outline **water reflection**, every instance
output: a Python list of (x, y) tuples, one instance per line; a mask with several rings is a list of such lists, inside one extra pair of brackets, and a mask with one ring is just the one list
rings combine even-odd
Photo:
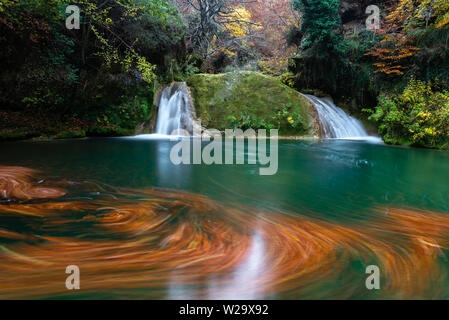
[[(232, 274), (231, 278), (224, 286), (220, 286), (215, 279), (210, 279), (207, 298), (217, 300), (247, 300), (262, 299), (268, 295), (263, 284), (260, 280), (267, 274), (266, 261), (265, 253), (268, 251), (265, 245), (263, 236), (259, 232), (255, 232), (251, 237), (251, 243), (241, 262), (236, 267)], [(259, 229), (257, 226), (255, 229)]]
[(174, 143), (168, 140), (161, 140), (156, 145), (155, 160), (156, 158), (156, 173), (157, 185), (166, 186), (170, 186), (175, 188), (179, 188), (186, 187), (191, 180), (191, 174), (192, 166), (186, 165), (174, 165), (170, 160), (170, 151)]

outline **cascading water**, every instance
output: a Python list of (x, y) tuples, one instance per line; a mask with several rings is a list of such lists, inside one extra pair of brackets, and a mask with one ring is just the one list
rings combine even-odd
[(184, 83), (175, 83), (164, 89), (162, 92), (159, 105), (158, 115), (156, 127), (156, 134), (167, 135), (176, 134), (180, 134), (180, 130), (184, 130), (190, 133), (191, 135), (193, 126), (192, 114), (188, 95), (186, 92), (186, 87)]
[(305, 95), (315, 106), (317, 111), (324, 138), (349, 139), (359, 139), (381, 141), (381, 139), (377, 137), (373, 137), (369, 135), (360, 121), (349, 115), (339, 108), (328, 98), (319, 98), (312, 95)]

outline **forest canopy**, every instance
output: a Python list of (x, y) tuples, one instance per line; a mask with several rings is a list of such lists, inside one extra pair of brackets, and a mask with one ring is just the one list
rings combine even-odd
[[(0, 88), (1, 131), (5, 137), (22, 137), (59, 134), (63, 130), (64, 136), (103, 135), (119, 135), (133, 133), (137, 125), (154, 117), (153, 97), (158, 88), (173, 81), (184, 81), (195, 73), (219, 73), (244, 70), (255, 71), (277, 77), (285, 84), (299, 91), (330, 95), (346, 110), (375, 124), (382, 134), (389, 123), (379, 112), (407, 90), (419, 83), (444, 96), (449, 87), (449, 0), (395, 0), (391, 1), (369, 0), (114, 0), (32, 0), (28, 1), (2, 0), (0, 4), (0, 31), (1, 59)], [(384, 131), (399, 136), (389, 141), (404, 141), (434, 147), (445, 145), (447, 138), (447, 126), (430, 127), (426, 132), (437, 132), (439, 139), (414, 139), (407, 129)], [(367, 17), (366, 8), (370, 5), (379, 6), (381, 26), (376, 30), (367, 30), (365, 23)], [(429, 109), (429, 100), (419, 102), (419, 112), (429, 112), (443, 123), (447, 105), (444, 101)], [(80, 29), (68, 29), (65, 22), (70, 14), (66, 10), (69, 5), (80, 7)], [(418, 106), (396, 103), (405, 112)], [(420, 122), (412, 113), (407, 116), (412, 125)]]

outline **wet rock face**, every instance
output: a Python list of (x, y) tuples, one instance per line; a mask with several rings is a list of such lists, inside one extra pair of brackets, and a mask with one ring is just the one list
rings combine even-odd
[(368, 6), (375, 3), (377, 1), (369, 0), (345, 0), (340, 2), (340, 14), (343, 25), (344, 24), (351, 22), (357, 21), (361, 22), (365, 20), (366, 16), (365, 11)]

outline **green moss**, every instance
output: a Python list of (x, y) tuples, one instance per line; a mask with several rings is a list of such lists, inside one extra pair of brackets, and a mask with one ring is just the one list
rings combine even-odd
[(55, 139), (67, 139), (82, 138), (86, 136), (86, 132), (83, 130), (68, 130), (70, 131), (65, 131), (58, 133), (55, 137)]
[(9, 141), (22, 140), (29, 139), (35, 137), (37, 137), (41, 134), (37, 132), (25, 131), (15, 131), (11, 132), (4, 132), (0, 133), (0, 141)]
[[(252, 119), (251, 123), (268, 128), (273, 126), (280, 129), (280, 134), (312, 134), (310, 125), (313, 107), (306, 98), (296, 91), (281, 83), (279, 79), (254, 72), (235, 72), (214, 75), (208, 74), (199, 74), (190, 76), (187, 80), (188, 87), (190, 87), (196, 110), (197, 116), (201, 119), (204, 126), (221, 130), (229, 128), (230, 123), (229, 119), (241, 118)], [(276, 114), (285, 109), (290, 113), (302, 119), (303, 125), (292, 127), (285, 121), (280, 122)]]
[(134, 135), (135, 131), (134, 129), (127, 129), (119, 127), (96, 126), (95, 126), (89, 128), (87, 134), (88, 136), (101, 137), (106, 137), (125, 136), (129, 136)]
[(440, 149), (445, 150), (449, 150), (449, 143), (446, 143), (440, 146), (439, 147)]

